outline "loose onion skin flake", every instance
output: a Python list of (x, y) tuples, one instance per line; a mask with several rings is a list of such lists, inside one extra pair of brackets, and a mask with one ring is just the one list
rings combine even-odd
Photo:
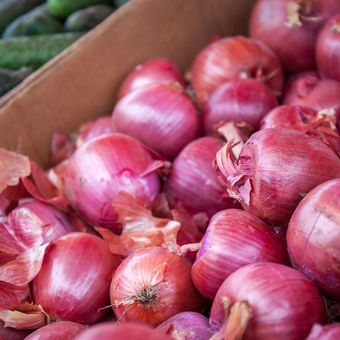
[(233, 143), (229, 142), (217, 153), (217, 164), (226, 181), (230, 193), (239, 199), (244, 209), (255, 215), (263, 220), (273, 224), (282, 225), (288, 223), (291, 216), (299, 202), (307, 193), (320, 184), (329, 180), (340, 177), (340, 159), (328, 146), (315, 138), (298, 131), (282, 128), (273, 128), (259, 131), (251, 136), (244, 145), (238, 159), (232, 154)]
[(340, 302), (340, 251), (339, 247), (340, 229), (340, 178), (321, 184), (305, 196), (296, 209), (289, 223), (287, 235), (287, 241), (288, 249), (293, 265), (314, 282), (324, 292)]
[[(185, 147), (176, 158), (173, 164), (170, 175), (166, 182), (165, 191), (172, 201), (181, 203), (189, 212), (194, 214), (204, 212), (210, 216), (219, 211), (228, 208), (237, 207), (236, 201), (228, 196), (218, 179), (216, 171), (213, 165), (216, 153), (223, 145), (223, 140), (213, 137), (203, 137), (192, 142)], [(203, 186), (205, 192), (199, 192)]]
[(317, 324), (314, 325), (309, 335), (306, 339), (307, 340), (335, 340), (340, 338), (340, 324), (338, 323), (328, 325), (324, 326)]
[(244, 122), (257, 129), (262, 118), (277, 105), (277, 100), (268, 87), (262, 83), (254, 79), (238, 79), (236, 80), (231, 80), (217, 88), (212, 94), (208, 101), (206, 110), (204, 110), (203, 119), (204, 130), (207, 134), (213, 132), (216, 128), (224, 123), (232, 121), (237, 122)]
[(110, 293), (113, 310), (119, 320), (124, 321), (142, 321), (155, 327), (177, 313), (185, 311), (200, 311), (203, 306), (203, 301), (193, 284), (191, 278), (191, 265), (190, 261), (173, 253), (162, 247), (152, 247), (137, 252), (127, 258), (118, 268), (112, 280)]
[(99, 310), (109, 304), (109, 289), (112, 276), (120, 261), (120, 257), (116, 255), (111, 254), (108, 243), (98, 237), (83, 233), (72, 233), (58, 239), (50, 245), (46, 252), (41, 270), (37, 276), (33, 281), (33, 295), (35, 303), (41, 305), (44, 311), (54, 320), (70, 321), (88, 324), (96, 322), (104, 315), (105, 310)]
[(115, 198), (121, 191), (129, 193), (143, 205), (149, 205), (161, 189), (158, 176), (155, 172), (155, 163), (149, 153), (138, 141), (131, 137), (121, 134), (111, 134), (96, 138), (86, 143), (75, 152), (70, 159), (67, 165), (63, 176), (64, 192), (71, 205), (78, 211), (81, 216), (85, 218), (93, 225), (97, 225), (114, 228), (117, 218), (117, 213), (113, 208), (112, 203)]
[(171, 340), (171, 337), (151, 328), (145, 324), (133, 322), (129, 322), (121, 324), (105, 323), (101, 323), (92, 327), (78, 335), (74, 340), (96, 340), (103, 339), (101, 340), (118, 339), (135, 340), (139, 339), (152, 340)]
[(175, 64), (171, 60), (163, 58), (165, 59), (153, 59), (149, 60), (142, 64), (136, 66), (128, 75), (123, 82), (119, 90), (118, 97), (119, 99), (138, 88), (154, 84), (160, 84), (158, 83), (169, 85), (177, 84), (180, 86), (185, 87), (185, 82), (180, 72)]
[(192, 84), (199, 103), (204, 108), (211, 95), (219, 86), (228, 81), (233, 79), (248, 78), (254, 78), (264, 83), (272, 90), (275, 95), (280, 95), (283, 84), (283, 74), (280, 62), (272, 50), (260, 41), (240, 36), (226, 38), (220, 39), (210, 44), (198, 54), (193, 63), (191, 71)]
[(27, 340), (72, 340), (79, 333), (86, 329), (88, 327), (78, 323), (67, 321), (61, 321), (59, 322), (50, 324), (40, 328), (24, 339)]
[(215, 214), (210, 221), (208, 228), (202, 241), (202, 244), (192, 269), (192, 276), (194, 284), (202, 294), (212, 300), (223, 282), (231, 273), (247, 264), (258, 262), (267, 262), (287, 263), (287, 257), (285, 246), (268, 226), (263, 222), (251, 214), (239, 209), (228, 209)]
[(197, 110), (187, 95), (181, 89), (174, 86), (162, 84), (154, 84), (149, 86), (140, 88), (132, 92), (125, 96), (118, 102), (113, 111), (112, 118), (113, 123), (119, 132), (132, 136), (170, 160), (174, 158), (186, 144), (197, 138), (200, 131), (200, 122)]
[[(213, 302), (210, 317), (211, 324), (217, 330), (221, 328), (222, 336), (215, 339), (229, 339), (260, 340), (283, 339), (300, 340), (306, 337), (314, 323), (323, 323), (326, 319), (325, 303), (316, 286), (298, 271), (280, 264), (263, 262), (245, 266), (230, 275), (221, 286)], [(242, 334), (244, 337), (230, 337)]]

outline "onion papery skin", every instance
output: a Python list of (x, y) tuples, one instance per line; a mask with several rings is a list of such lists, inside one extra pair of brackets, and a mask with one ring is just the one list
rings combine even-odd
[(256, 129), (258, 128), (260, 121), (267, 113), (277, 106), (277, 100), (268, 87), (262, 83), (254, 79), (234, 79), (236, 80), (231, 80), (217, 88), (210, 97), (203, 115), (203, 123), (204, 129), (207, 134), (215, 131), (217, 127), (224, 123), (232, 121), (237, 122), (246, 122)]
[[(315, 52), (315, 46), (317, 34), (325, 21), (336, 13), (340, 12), (340, 3), (336, 0), (306, 0), (302, 1), (294, 0), (258, 0), (253, 10), (250, 21), (250, 37), (261, 40), (273, 50), (281, 60), (284, 68), (291, 72), (299, 72), (312, 69), (316, 67)], [(294, 18), (294, 14), (289, 15), (288, 7), (294, 5), (301, 7), (296, 9), (297, 17)]]
[(81, 126), (78, 138), (77, 139), (76, 143), (78, 147), (86, 142), (103, 135), (112, 133), (117, 132), (117, 131), (113, 125), (111, 116), (103, 117), (101, 117), (93, 121), (88, 122)]
[(81, 324), (73, 322), (67, 321), (61, 321), (56, 323), (52, 323), (40, 328), (24, 339), (27, 340), (72, 340), (79, 333), (86, 329), (88, 327)]
[(330, 147), (338, 154), (340, 154), (340, 138), (335, 125), (336, 117), (336, 112), (332, 112), (331, 110), (324, 110), (329, 112), (318, 112), (312, 108), (295, 105), (282, 105), (269, 112), (263, 119), (261, 123), (261, 129), (272, 128), (286, 128), (304, 132), (309, 135), (313, 136), (325, 143)]
[(119, 132), (127, 134), (136, 138), (146, 145), (155, 150), (168, 159), (173, 159), (180, 151), (184, 146), (197, 137), (200, 131), (200, 122), (197, 111), (194, 105), (181, 89), (169, 85), (161, 84), (154, 84), (136, 90), (123, 97), (117, 104), (113, 112), (113, 123)]
[[(173, 164), (171, 173), (166, 183), (165, 192), (172, 202), (180, 202), (189, 212), (194, 214), (204, 212), (211, 216), (215, 213), (221, 210), (233, 207), (237, 207), (236, 201), (225, 193), (225, 190), (219, 181), (213, 163), (217, 152), (223, 145), (223, 140), (213, 137), (203, 137), (192, 142), (185, 147), (176, 158)], [(203, 192), (200, 190), (204, 188)]]
[(205, 340), (210, 338), (209, 326), (209, 322), (207, 318), (201, 314), (194, 312), (183, 312), (173, 316), (158, 326), (156, 329), (166, 334), (172, 335), (173, 339), (198, 340)]
[(267, 222), (278, 225), (285, 225), (289, 220), (299, 202), (311, 190), (322, 183), (340, 176), (340, 160), (331, 148), (317, 139), (301, 132), (283, 128), (273, 128), (259, 131), (252, 135), (243, 146), (238, 161), (232, 155), (232, 144), (228, 143), (226, 147), (220, 154), (218, 160), (219, 168), (224, 176), (230, 193), (238, 197), (244, 209)]
[(338, 15), (333, 18), (325, 25), (321, 31), (318, 36), (316, 48), (316, 54), (318, 69), (319, 71), (324, 77), (334, 79), (340, 81), (340, 15)]
[(229, 276), (224, 282), (220, 288), (214, 300), (211, 311), (210, 318), (212, 325), (218, 329), (226, 320), (223, 302), (229, 299), (231, 304), (242, 301), (247, 301), (250, 306), (252, 315), (244, 336), (242, 339), (247, 340), (259, 340), (284, 339), (297, 340), (304, 339), (308, 334), (313, 324), (317, 322), (322, 324), (326, 319), (326, 314), (324, 301), (317, 288), (307, 278), (297, 271), (293, 269), (280, 264), (263, 262), (244, 266)]
[(162, 58), (164, 59), (153, 59), (149, 60), (142, 64), (136, 66), (128, 75), (123, 82), (119, 90), (118, 95), (119, 99), (138, 88), (154, 84), (159, 84), (159, 83), (168, 85), (175, 84), (185, 87), (185, 82), (180, 72), (174, 62), (168, 59)]
[(322, 184), (306, 195), (306, 196), (300, 203), (293, 214), (288, 227), (287, 236), (287, 241), (288, 249), (293, 265), (309, 278), (328, 295), (340, 302), (340, 251), (339, 247), (340, 229), (340, 179), (336, 179)]
[(287, 83), (283, 103), (289, 105), (296, 105), (310, 107), (318, 111), (325, 109), (332, 109), (336, 110), (339, 119), (340, 107), (340, 98), (339, 94), (340, 90), (340, 82), (332, 79), (322, 79), (316, 72), (306, 72), (291, 78)]
[(152, 247), (137, 252), (125, 259), (116, 272), (112, 280), (110, 291), (111, 303), (115, 314), (120, 321), (142, 321), (152, 326), (156, 326), (179, 312), (188, 311), (200, 311), (203, 305), (203, 301), (193, 284), (191, 278), (191, 265), (190, 261), (173, 253), (162, 247)]
[(208, 228), (203, 238), (201, 247), (197, 255), (197, 258), (192, 268), (192, 278), (195, 285), (201, 294), (213, 300), (219, 288), (225, 279), (236, 270), (248, 264), (258, 262), (275, 262), (284, 264), (288, 262), (285, 246), (268, 226), (259, 219), (247, 212), (239, 209), (228, 209), (215, 214), (210, 221)]
[(25, 337), (33, 331), (30, 330), (20, 330), (8, 327), (4, 327), (4, 322), (0, 320), (0, 339), (3, 340), (21, 340), (25, 338)]
[(318, 324), (314, 325), (309, 336), (305, 339), (308, 340), (335, 340), (340, 338), (340, 323), (336, 323), (324, 326)]
[(81, 233), (72, 233), (58, 239), (52, 243), (46, 252), (40, 272), (33, 281), (33, 295), (35, 303), (41, 305), (44, 311), (50, 315), (52, 319), (56, 320), (77, 322), (85, 324), (90, 324), (99, 320), (104, 314), (106, 310), (98, 310), (109, 304), (109, 288), (113, 273), (120, 263), (120, 257), (116, 255), (111, 254), (108, 243), (98, 237), (89, 234)]
[(65, 195), (75, 210), (89, 222), (93, 225), (99, 225), (103, 227), (113, 227), (117, 220), (117, 213), (112, 206), (112, 202), (119, 193), (123, 191), (130, 194), (143, 205), (148, 205), (153, 200), (160, 190), (160, 185), (158, 175), (154, 172), (143, 174), (148, 171), (148, 168), (152, 167), (153, 161), (149, 153), (138, 141), (131, 137), (120, 134), (113, 134), (100, 137), (86, 143), (73, 154), (65, 168), (63, 180)]
[(220, 39), (210, 44), (198, 54), (194, 61), (191, 71), (192, 84), (199, 103), (204, 108), (214, 90), (224, 83), (232, 79), (247, 78), (255, 78), (263, 82), (277, 95), (281, 93), (283, 82), (283, 74), (281, 65), (279, 60), (272, 50), (260, 41), (240, 36)]
[(128, 322), (122, 324), (104, 323), (98, 324), (92, 327), (78, 335), (74, 340), (97, 340), (120, 339), (133, 340), (137, 339), (154, 340), (171, 340), (171, 337), (155, 330), (148, 326), (144, 324), (133, 322)]
[(19, 231), (26, 228), (27, 224), (38, 224), (42, 226), (42, 239), (43, 243), (49, 242), (57, 239), (60, 237), (76, 230), (68, 218), (64, 213), (52, 206), (32, 198), (30, 199), (21, 200), (17, 208), (16, 208), (7, 216), (7, 222), (16, 227), (14, 228)]

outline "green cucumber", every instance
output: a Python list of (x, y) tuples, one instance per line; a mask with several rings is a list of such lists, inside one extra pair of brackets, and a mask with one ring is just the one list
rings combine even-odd
[(2, 33), (5, 28), (14, 20), (25, 13), (44, 2), (44, 0), (4, 0), (0, 2), (0, 33)]
[(5, 30), (3, 34), (3, 38), (10, 38), (18, 36), (23, 36), (38, 35), (58, 33), (63, 32), (63, 26), (57, 19), (53, 17), (47, 12), (46, 5), (42, 5), (37, 7), (29, 12), (21, 16), (11, 23)]
[(60, 33), (62, 34), (45, 35), (25, 37), (20, 37), (0, 40), (0, 68), (5, 68), (17, 70), (24, 66), (32, 67), (34, 69), (39, 67), (61, 52), (79, 38), (83, 34), (77, 33)]
[(58, 18), (64, 19), (66, 18), (71, 14), (76, 11), (93, 5), (104, 4), (111, 4), (111, 0), (48, 0), (47, 2), (47, 6), (49, 13)]
[(75, 12), (68, 17), (65, 23), (65, 30), (72, 32), (82, 32), (90, 30), (100, 23), (110, 15), (111, 15), (114, 10), (113, 6), (103, 5), (92, 6)]
[(4, 95), (6, 93), (12, 89), (20, 83), (29, 75), (34, 71), (30, 68), (28, 68), (24, 67), (19, 70), (15, 71), (6, 69), (1, 69), (0, 67), (0, 96)]

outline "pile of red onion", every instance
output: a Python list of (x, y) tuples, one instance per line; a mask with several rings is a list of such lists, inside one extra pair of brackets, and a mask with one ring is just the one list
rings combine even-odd
[(200, 340), (305, 339), (331, 340), (340, 338), (340, 326), (335, 322), (340, 302), (340, 2), (336, 0), (257, 0), (250, 18), (250, 37), (234, 36), (215, 39), (200, 51), (194, 59), (185, 77), (174, 61), (163, 57), (144, 61), (123, 78), (111, 114), (85, 123), (69, 136), (56, 130), (51, 139), (51, 167), (45, 170), (26, 156), (0, 148), (0, 339), (94, 340), (101, 339)]

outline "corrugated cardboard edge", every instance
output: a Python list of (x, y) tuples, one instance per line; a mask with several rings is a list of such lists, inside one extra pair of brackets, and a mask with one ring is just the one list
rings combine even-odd
[(0, 146), (28, 155), (43, 165), (48, 165), (50, 137), (54, 131), (70, 132), (75, 130), (82, 122), (111, 112), (114, 104), (116, 91), (123, 77), (137, 64), (151, 57), (168, 57), (174, 59), (182, 69), (187, 68), (197, 52), (208, 43), (213, 34), (228, 35), (245, 33), (247, 20), (253, 0), (245, 0), (232, 1), (224, 0), (132, 0), (109, 18), (27, 79), (19, 86), (0, 101)]

